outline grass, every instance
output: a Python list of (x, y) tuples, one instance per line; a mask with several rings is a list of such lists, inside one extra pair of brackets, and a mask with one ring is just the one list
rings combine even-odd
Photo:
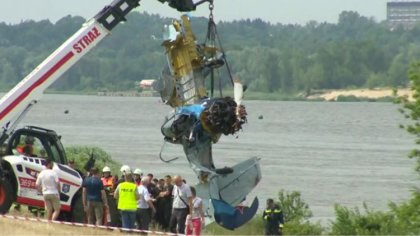
[[(0, 228), (1, 230), (0, 235), (50, 235), (54, 236), (61, 235), (126, 235), (128, 234), (117, 230), (112, 230), (96, 228), (76, 226), (64, 225), (53, 223), (39, 222), (5, 218), (0, 217)], [(27, 209), (27, 207), (22, 205), (20, 211), (11, 208), (8, 215), (15, 216), (24, 217), (28, 217), (32, 218), (34, 217)], [(131, 235), (136, 235), (140, 233), (128, 233)], [(152, 234), (148, 234), (149, 236), (153, 236)]]
[[(0, 225), (1, 231), (0, 235), (112, 235), (119, 234), (119, 232), (109, 231), (102, 229), (89, 228), (83, 227), (63, 225), (51, 223), (39, 222), (28, 221), (5, 218), (0, 218)], [(11, 208), (8, 215), (24, 217), (34, 217), (27, 209), (27, 207), (22, 205), (20, 211)], [(15, 227), (18, 225), (20, 227)]]
[(203, 234), (206, 235), (263, 235), (264, 233), (264, 223), (260, 214), (257, 214), (253, 219), (241, 227), (238, 228), (233, 231), (225, 229), (218, 225), (214, 222), (207, 226), (206, 227)]
[(73, 226), (63, 225), (50, 223), (26, 221), (20, 220), (16, 220), (4, 218), (0, 218), (1, 235), (55, 235), (53, 236), (60, 235), (123, 235), (122, 233), (118, 232), (92, 228)]
[[(111, 231), (103, 229), (88, 228), (84, 227), (63, 225), (50, 223), (38, 222), (28, 222), (21, 220), (16, 220), (0, 217), (0, 227), (2, 231), (0, 235), (73, 235), (128, 235), (117, 231)], [(225, 229), (218, 225), (214, 222), (206, 227), (204, 230), (203, 235), (264, 235), (264, 223), (260, 214), (257, 214), (252, 220), (243, 226), (233, 231)], [(21, 210), (17, 211), (11, 208), (9, 215), (24, 217), (33, 217), (33, 215), (28, 211), (26, 206), (21, 206)], [(19, 225), (19, 227), (15, 227), (15, 225)]]

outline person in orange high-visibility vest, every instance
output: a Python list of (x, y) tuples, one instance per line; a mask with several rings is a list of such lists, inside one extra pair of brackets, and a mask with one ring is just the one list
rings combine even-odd
[(111, 169), (107, 166), (105, 166), (102, 171), (102, 178), (101, 178), (104, 188), (107, 192), (112, 193), (114, 192), (114, 187), (115, 183), (114, 182), (114, 178), (111, 174)]
[(114, 193), (114, 197), (117, 201), (118, 205), (118, 210), (120, 210), (121, 214), (122, 223), (122, 227), (128, 229), (134, 229), (135, 225), (136, 217), (137, 206), (137, 202), (140, 197), (140, 195), (138, 192), (136, 184), (133, 182), (133, 178), (131, 172), (132, 171), (124, 171), (124, 182), (120, 183), (117, 187)]

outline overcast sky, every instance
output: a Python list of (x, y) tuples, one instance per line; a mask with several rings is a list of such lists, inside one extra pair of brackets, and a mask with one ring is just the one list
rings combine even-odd
[[(339, 13), (345, 10), (357, 11), (362, 15), (374, 18), (379, 21), (386, 19), (386, 4), (387, 0), (214, 0), (215, 4), (215, 19), (229, 21), (237, 19), (244, 19), (248, 18), (253, 19), (258, 18), (275, 23), (293, 23), (304, 24), (311, 20), (315, 20), (319, 22), (337, 22)], [(69, 15), (78, 15), (86, 18), (90, 18), (106, 5), (113, 0), (0, 0), (0, 22), (13, 23), (13, 24), (30, 19), (37, 20), (48, 19), (54, 22), (63, 17)], [(156, 0), (141, 0), (141, 6), (137, 9), (142, 12), (157, 13), (164, 16), (175, 17), (179, 16), (179, 13), (165, 5), (163, 5)], [(204, 4), (192, 15), (199, 16), (204, 16), (208, 15), (208, 4)]]

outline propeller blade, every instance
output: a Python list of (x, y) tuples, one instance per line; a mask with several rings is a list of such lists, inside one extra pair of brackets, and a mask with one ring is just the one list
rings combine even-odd
[(243, 86), (239, 81), (235, 81), (234, 84), (234, 99), (237, 104), (238, 108), (241, 104), (243, 99), (243, 94), (244, 94), (243, 90)]

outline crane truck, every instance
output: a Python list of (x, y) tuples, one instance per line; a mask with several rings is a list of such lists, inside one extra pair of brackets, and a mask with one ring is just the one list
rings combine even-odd
[[(52, 130), (31, 126), (17, 129), (18, 124), (33, 106), (41, 99), (43, 92), (65, 72), (76, 63), (100, 42), (109, 35), (112, 29), (125, 20), (125, 16), (140, 5), (140, 0), (114, 0), (111, 4), (105, 7), (92, 18), (82, 25), (80, 29), (60, 46), (28, 75), (0, 99), (0, 209), (0, 214), (6, 214), (13, 203), (37, 207), (43, 207), (44, 203), (41, 195), (39, 195), (35, 185), (37, 175), (43, 168), (46, 157), (53, 159), (55, 163), (53, 169), (58, 173), (61, 187), (60, 191), (61, 211), (73, 222), (83, 222), (83, 208), (80, 193), (82, 178), (78, 172), (69, 167), (63, 146), (60, 141), (60, 136)], [(163, 3), (167, 2), (169, 6), (182, 12), (195, 10), (197, 6), (210, 0), (195, 1), (191, 0), (157, 0)], [(37, 151), (34, 150), (33, 145), (38, 145)]]

